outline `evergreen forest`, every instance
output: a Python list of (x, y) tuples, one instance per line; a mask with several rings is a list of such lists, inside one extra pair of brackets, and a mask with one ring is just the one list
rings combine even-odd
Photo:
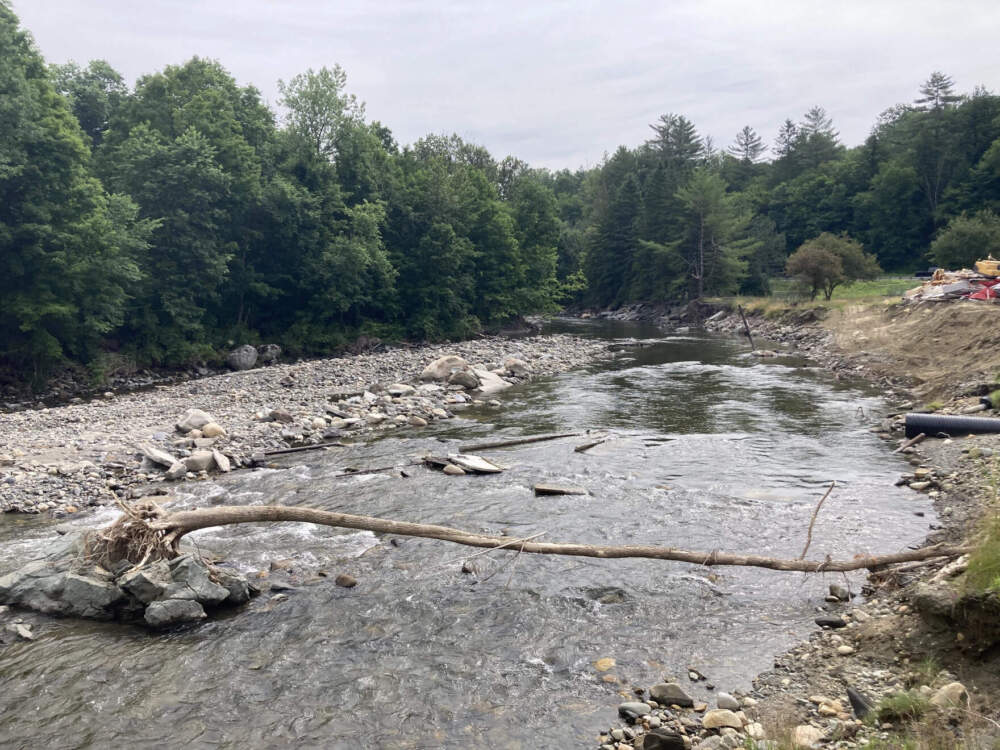
[[(96, 379), (121, 357), (142, 366), (173, 367), (214, 360), (237, 343), (277, 342), (293, 357), (335, 353), (362, 335), (389, 340), (448, 340), (494, 329), (525, 314), (554, 311), (567, 305), (605, 307), (640, 301), (679, 303), (705, 296), (769, 293), (771, 279), (788, 273), (808, 281), (810, 266), (835, 267), (846, 279), (939, 266), (962, 266), (1000, 247), (1000, 97), (980, 87), (962, 95), (941, 71), (914, 83), (914, 101), (885, 109), (862, 145), (846, 148), (825, 109), (814, 105), (767, 137), (746, 126), (726, 145), (715, 144), (681, 113), (667, 113), (651, 124), (647, 142), (615, 149), (594, 169), (547, 171), (449, 134), (432, 134), (402, 146), (386, 124), (370, 120), (339, 66), (307, 71), (280, 83), (280, 117), (252, 86), (240, 87), (220, 62), (196, 57), (139, 78), (132, 87), (106, 62), (47, 64), (5, 0), (0, 0), (0, 381), (39, 384), (65, 365), (88, 368)], [(831, 279), (813, 280), (812, 294), (825, 290)]]

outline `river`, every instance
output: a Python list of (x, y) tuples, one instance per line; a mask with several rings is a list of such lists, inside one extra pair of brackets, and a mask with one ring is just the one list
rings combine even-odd
[[(708, 568), (649, 560), (606, 560), (478, 551), (437, 541), (287, 524), (198, 531), (190, 541), (251, 573), (290, 561), (301, 582), (272, 601), (268, 592), (246, 607), (193, 627), (156, 635), (136, 627), (25, 616), (39, 633), (35, 642), (13, 641), (0, 651), (0, 746), (16, 748), (368, 748), (514, 748), (596, 746), (596, 734), (613, 723), (622, 695), (695, 667), (720, 689), (748, 689), (754, 674), (770, 666), (775, 655), (809, 633), (827, 585), (845, 578), (736, 568)], [(580, 335), (644, 340), (612, 360), (508, 390), (501, 408), (470, 408), (451, 421), (343, 449), (285, 457), (276, 469), (237, 472), (209, 482), (181, 484), (170, 508), (222, 503), (293, 504), (554, 541), (654, 544), (794, 557), (801, 553), (812, 511), (831, 480), (838, 484), (816, 519), (810, 558), (896, 551), (921, 541), (934, 518), (929, 499), (892, 483), (909, 466), (869, 430), (890, 407), (877, 391), (797, 360), (752, 358), (743, 340), (695, 334), (671, 335), (636, 325), (566, 320), (553, 325)], [(451, 477), (416, 466), (398, 472), (337, 479), (339, 470), (408, 462), (427, 452), (455, 452), (458, 442), (590, 429), (608, 432), (609, 440), (583, 454), (572, 451), (583, 437), (482, 452), (508, 468), (500, 475)], [(0, 517), (0, 573), (55, 545), (55, 520)], [(583, 485), (588, 496), (535, 497), (531, 488), (539, 480)], [(74, 524), (99, 526), (114, 516), (108, 509)], [(354, 589), (334, 585), (338, 572), (358, 578)], [(614, 668), (599, 673), (595, 660), (614, 658)], [(703, 683), (687, 683), (698, 697), (709, 698)]]

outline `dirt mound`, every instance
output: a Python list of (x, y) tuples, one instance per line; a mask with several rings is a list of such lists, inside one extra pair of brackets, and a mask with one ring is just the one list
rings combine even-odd
[(902, 376), (912, 382), (914, 393), (926, 399), (964, 394), (973, 395), (984, 390), (1000, 376), (1000, 307), (979, 302), (954, 302), (913, 306), (896, 305), (891, 307), (854, 306), (831, 312), (822, 325), (834, 333), (836, 345), (846, 354), (864, 357), (869, 367), (882, 370), (887, 375)]

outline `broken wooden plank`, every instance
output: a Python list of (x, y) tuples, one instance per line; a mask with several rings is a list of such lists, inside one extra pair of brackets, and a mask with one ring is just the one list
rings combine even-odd
[(466, 454), (449, 454), (450, 462), (466, 471), (471, 471), (477, 473), (499, 473), (503, 471), (503, 468), (486, 459), (478, 456)]
[(585, 443), (575, 447), (573, 452), (582, 453), (607, 441), (607, 437)]
[(328, 442), (315, 444), (268, 451), (263, 454), (266, 457), (278, 456), (332, 447), (346, 447), (346, 444), (339, 441)]
[(577, 486), (548, 483), (539, 483), (534, 485), (534, 495), (584, 495), (589, 494), (585, 488)]
[(509, 447), (570, 437), (576, 437), (585, 433), (575, 432), (525, 437), (497, 442), (461, 445), (459, 449), (462, 453), (473, 453), (478, 451)]

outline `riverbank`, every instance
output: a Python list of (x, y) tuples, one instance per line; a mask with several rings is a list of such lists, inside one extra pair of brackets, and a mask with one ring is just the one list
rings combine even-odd
[[(390, 430), (417, 430), (433, 421), (447, 419), (472, 403), (494, 401), (494, 394), (507, 385), (572, 369), (609, 354), (604, 343), (563, 335), (520, 338), (488, 337), (452, 344), (411, 347), (221, 374), (130, 393), (112, 394), (62, 406), (21, 411), (0, 416), (0, 510), (5, 512), (71, 514), (119, 500), (167, 491), (171, 460), (183, 464), (178, 481), (206, 478), (211, 471), (245, 468), (270, 451), (344, 440)], [(461, 383), (420, 380), (424, 367), (444, 355), (456, 355), (484, 374), (472, 374)], [(212, 420), (182, 433), (176, 426), (190, 408), (205, 412)]]
[[(984, 595), (968, 590), (962, 582), (968, 556), (955, 561), (940, 560), (875, 572), (861, 592), (846, 592), (835, 581), (809, 640), (776, 657), (773, 668), (755, 677), (750, 693), (720, 694), (715, 706), (657, 701), (654, 691), (665, 692), (665, 684), (650, 689), (647, 716), (635, 717), (597, 737), (602, 749), (717, 748), (926, 748), (930, 750), (994, 748), (1000, 743), (1000, 677), (997, 648), (1000, 643), (1000, 605), (996, 593)], [(981, 305), (931, 306), (905, 308), (876, 305), (837, 310), (781, 308), (749, 309), (748, 321), (759, 346), (779, 346), (760, 355), (800, 354), (842, 376), (862, 377), (882, 385), (903, 411), (928, 408), (953, 413), (963, 413), (993, 389), (1000, 361), (993, 351), (993, 308)], [(1000, 482), (1000, 436), (980, 435), (958, 439), (930, 440), (902, 450), (915, 470), (897, 481), (931, 497), (939, 520), (921, 546), (974, 538), (985, 513), (996, 512)], [(746, 336), (743, 318), (728, 305), (691, 311), (631, 310), (625, 314), (675, 327), (705, 319), (704, 327), (713, 332)], [(903, 445), (901, 416), (871, 426), (895, 448)], [(636, 689), (640, 702), (646, 691)]]

